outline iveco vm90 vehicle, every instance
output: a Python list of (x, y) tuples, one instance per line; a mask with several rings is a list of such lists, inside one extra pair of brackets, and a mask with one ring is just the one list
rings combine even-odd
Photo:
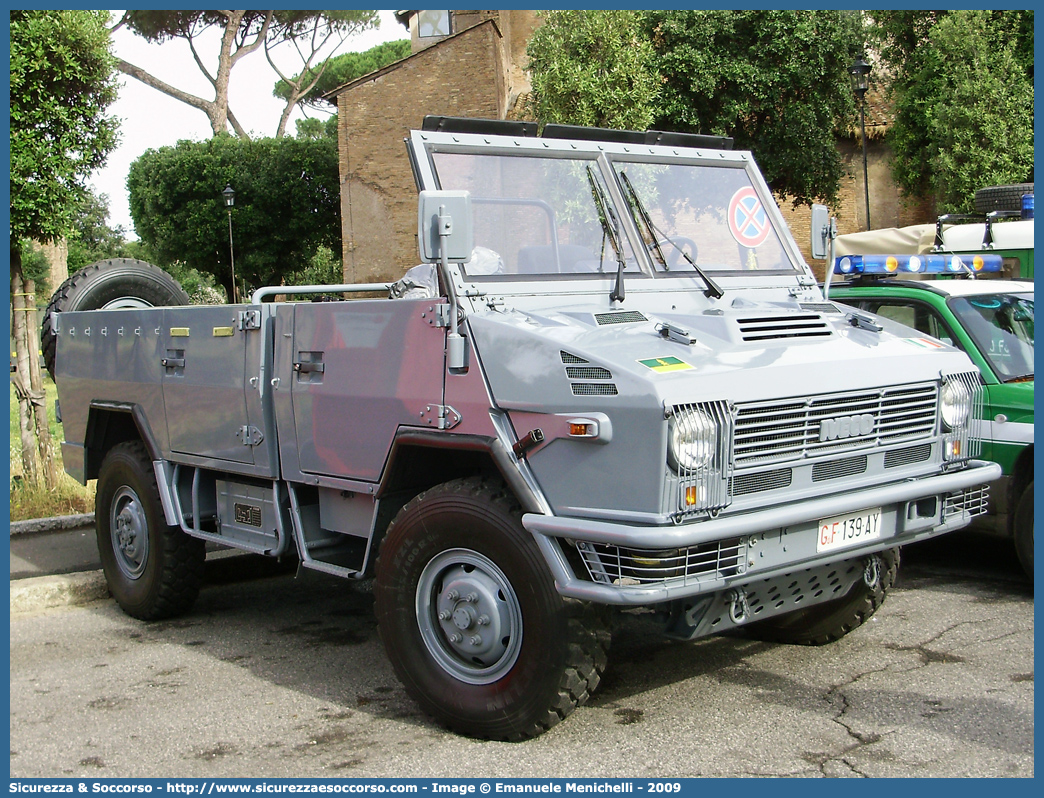
[[(1001, 474), (997, 466), (975, 458), (982, 391), (975, 365), (955, 347), (920, 347), (904, 327), (824, 300), (749, 152), (732, 152), (728, 138), (570, 128), (435, 118), (405, 142), (419, 189), (418, 234), (422, 262), (392, 285), (259, 288), (248, 305), (58, 311), (53, 320), (66, 469), (80, 480), (97, 479), (98, 544), (111, 591), (126, 612), (144, 620), (187, 611), (198, 593), (206, 541), (269, 555), (294, 554), (304, 566), (351, 579), (373, 576), (377, 621), (387, 655), (409, 694), (441, 723), (464, 734), (499, 739), (535, 737), (589, 698), (606, 665), (612, 609), (636, 609), (670, 637), (688, 640), (739, 628), (766, 639), (815, 645), (840, 638), (874, 614), (896, 576), (899, 546), (964, 526), (987, 505), (984, 484)], [(297, 302), (308, 290), (352, 294), (377, 288), (389, 298)]]

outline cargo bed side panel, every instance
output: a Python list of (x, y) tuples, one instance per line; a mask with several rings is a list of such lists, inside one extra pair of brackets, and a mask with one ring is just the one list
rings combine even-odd
[(243, 442), (243, 428), (249, 429), (246, 400), (245, 358), (248, 338), (260, 339), (260, 331), (243, 332), (237, 329), (237, 310), (235, 305), (166, 309), (163, 331), (164, 355), (170, 365), (163, 369), (163, 391), (167, 414), (167, 426), (172, 452), (247, 464), (253, 464), (254, 446)]
[(140, 406), (150, 424), (157, 446), (164, 452), (170, 451), (161, 386), (162, 370), (161, 360), (165, 349), (162, 309), (132, 310), (125, 309), (62, 313), (59, 317), (56, 362), (56, 373), (65, 439), (72, 446), (83, 447), (91, 402), (98, 401)]

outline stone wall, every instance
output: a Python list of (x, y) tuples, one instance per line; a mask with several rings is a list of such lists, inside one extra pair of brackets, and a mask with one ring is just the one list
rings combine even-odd
[[(891, 151), (882, 140), (871, 140), (868, 144), (867, 170), (870, 188), (870, 220), (873, 228), (900, 227), (936, 221), (931, 201), (919, 198), (910, 201), (891, 179)], [(830, 208), (831, 214), (837, 218), (838, 234), (866, 231), (866, 198), (864, 190), (861, 142), (853, 141), (841, 141), (837, 143), (846, 169), (839, 193), (839, 202)], [(782, 213), (803, 255), (818, 279), (823, 280), (826, 262), (810, 260), (810, 207), (803, 205), (793, 208), (791, 200), (780, 203)]]

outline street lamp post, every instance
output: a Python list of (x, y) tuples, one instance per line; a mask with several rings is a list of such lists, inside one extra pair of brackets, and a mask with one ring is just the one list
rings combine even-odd
[(854, 90), (860, 99), (860, 118), (862, 145), (865, 201), (866, 209), (866, 222), (867, 230), (871, 230), (867, 156), (867, 147), (865, 121), (866, 94), (868, 90), (868, 77), (871, 70), (871, 65), (861, 58), (857, 58), (849, 69), (849, 73), (852, 78)]
[(234, 205), (235, 192), (229, 183), (222, 192), (228, 213), (229, 236), (230, 256), (232, 283), (232, 298), (233, 304), (238, 304), (238, 290), (236, 285), (236, 281), (234, 267), (234, 254), (231, 212)]

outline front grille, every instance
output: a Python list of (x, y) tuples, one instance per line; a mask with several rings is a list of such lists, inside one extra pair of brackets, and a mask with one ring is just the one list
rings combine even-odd
[(594, 317), (598, 325), (603, 325), (625, 323), (636, 323), (648, 321), (647, 317), (639, 311), (621, 311), (596, 314)]
[[(930, 437), (936, 432), (937, 387), (934, 383), (885, 388), (872, 391), (842, 393), (790, 400), (740, 404), (737, 409), (735, 441), (735, 465), (736, 469), (769, 463), (797, 460), (808, 457), (819, 457), (872, 446), (888, 446)], [(870, 432), (862, 433), (869, 425)]]
[(884, 468), (889, 469), (926, 461), (930, 459), (932, 450), (932, 444), (928, 443), (911, 447), (892, 450), (886, 453), (884, 461)]
[(576, 544), (591, 581), (624, 586), (631, 586), (679, 582), (683, 584), (704, 579), (734, 576), (745, 571), (745, 538), (733, 538), (672, 550), (649, 550), (580, 541)]
[(599, 367), (589, 366), (566, 366), (567, 375), (570, 379), (593, 380), (605, 380), (612, 379), (612, 373), (607, 369)]
[(972, 518), (983, 515), (987, 512), (989, 495), (989, 487), (987, 483), (947, 495), (944, 501), (943, 512), (944, 521), (963, 513), (968, 513)]
[(866, 454), (839, 460), (817, 463), (812, 470), (812, 482), (825, 481), (864, 473), (867, 469), (868, 461)]
[(789, 314), (787, 315), (747, 318), (738, 320), (742, 340), (748, 342), (797, 338), (814, 338), (830, 336), (832, 331), (829, 325), (817, 314)]
[(573, 396), (614, 396), (618, 395), (618, 389), (613, 383), (571, 383)]
[(789, 487), (792, 481), (792, 469), (786, 468), (740, 475), (733, 477), (730, 490), (732, 497)]

